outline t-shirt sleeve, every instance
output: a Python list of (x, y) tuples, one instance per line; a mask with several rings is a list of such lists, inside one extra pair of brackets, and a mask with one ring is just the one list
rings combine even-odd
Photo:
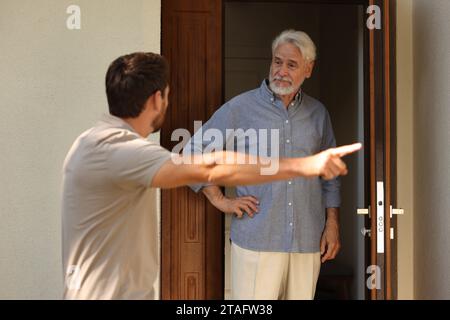
[(108, 169), (113, 182), (124, 187), (137, 186), (150, 187), (152, 180), (154, 176), (166, 161), (170, 160), (172, 154), (167, 150), (156, 143), (142, 139), (134, 139), (134, 140), (117, 143), (110, 146), (110, 152), (108, 152)]

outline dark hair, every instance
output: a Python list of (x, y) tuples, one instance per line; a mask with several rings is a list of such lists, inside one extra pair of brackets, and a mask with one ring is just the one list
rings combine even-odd
[(106, 83), (106, 91), (110, 114), (123, 118), (133, 118), (138, 117), (143, 110), (145, 103), (155, 92), (160, 91), (164, 94), (164, 91), (168, 85), (169, 73), (169, 68), (167, 60), (159, 54), (151, 53), (138, 52), (126, 55), (118, 58), (111, 63), (106, 74), (105, 85)]

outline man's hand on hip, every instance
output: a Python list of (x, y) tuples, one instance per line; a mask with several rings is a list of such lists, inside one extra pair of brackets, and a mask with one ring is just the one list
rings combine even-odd
[(231, 214), (235, 214), (238, 218), (242, 218), (245, 213), (251, 218), (259, 211), (258, 207), (259, 203), (257, 199), (252, 196), (246, 196), (234, 198), (229, 198), (224, 196), (222, 199), (216, 202), (217, 206), (216, 207), (221, 211), (225, 213)]
[(245, 213), (252, 218), (259, 210), (259, 203), (258, 199), (252, 196), (246, 196), (234, 198), (229, 198), (224, 195), (218, 186), (211, 185), (203, 188), (202, 190), (205, 195), (208, 199), (216, 208), (225, 213), (230, 214), (235, 214), (238, 218), (242, 218)]

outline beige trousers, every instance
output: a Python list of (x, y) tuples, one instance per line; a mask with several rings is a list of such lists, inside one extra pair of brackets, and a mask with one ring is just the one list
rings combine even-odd
[(315, 293), (316, 285), (320, 270), (320, 253), (294, 253), (272, 252), (261, 252), (244, 249), (232, 243), (231, 248), (231, 265), (232, 299), (241, 300), (275, 300), (279, 299), (296, 300), (313, 300)]

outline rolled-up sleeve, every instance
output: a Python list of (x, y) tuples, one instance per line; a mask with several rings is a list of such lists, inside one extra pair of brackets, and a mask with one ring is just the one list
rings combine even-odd
[[(322, 190), (324, 203), (326, 208), (340, 207), (341, 203), (340, 190), (340, 178), (338, 177), (331, 180), (322, 180)], [(321, 151), (331, 148), (336, 147), (336, 141), (333, 130), (329, 114), (327, 111), (325, 116), (324, 121), (322, 141)]]

